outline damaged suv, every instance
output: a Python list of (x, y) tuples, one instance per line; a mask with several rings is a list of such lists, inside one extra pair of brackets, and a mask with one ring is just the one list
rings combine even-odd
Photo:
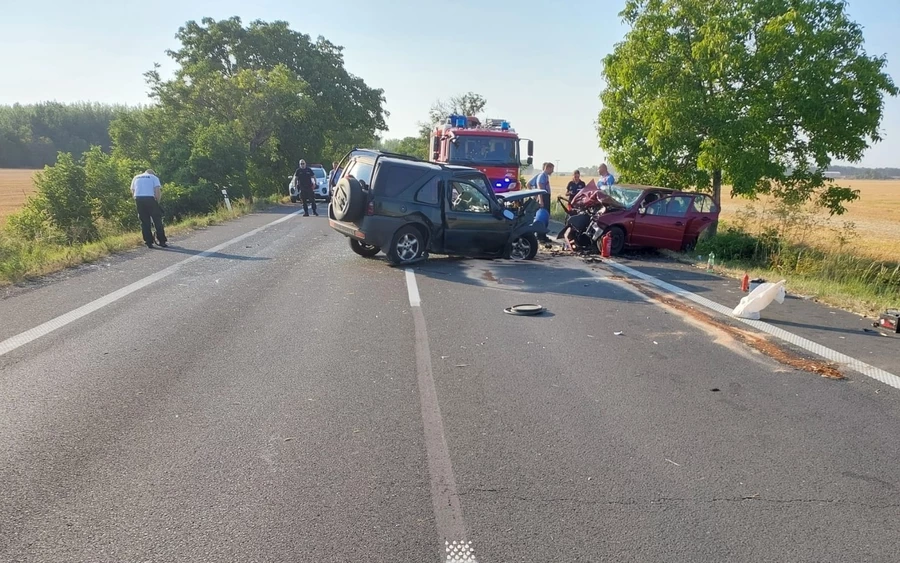
[(356, 149), (346, 155), (339, 166), (342, 171), (340, 178), (335, 180), (328, 212), (330, 226), (348, 238), (351, 249), (363, 257), (373, 257), (382, 251), (393, 265), (410, 264), (424, 259), (430, 253), (480, 258), (508, 258), (516, 260), (534, 259), (538, 249), (537, 235), (546, 233), (546, 227), (534, 223), (537, 202), (526, 202), (512, 211), (495, 196), (486, 175), (473, 168), (432, 163), (408, 156), (372, 150)]

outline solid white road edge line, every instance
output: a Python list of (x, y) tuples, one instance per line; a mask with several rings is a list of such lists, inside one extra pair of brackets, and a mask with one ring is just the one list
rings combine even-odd
[(285, 221), (303, 211), (299, 210), (278, 219), (211, 248), (139, 280), (131, 284), (88, 303), (26, 331), (0, 342), (0, 356), (1, 356), (90, 314), (118, 300), (172, 274), (185, 265), (210, 255), (256, 234), (270, 227)]
[(418, 384), (433, 507), (437, 531), (446, 563), (477, 563), (471, 542), (465, 541), (466, 531), (447, 444), (434, 381), (429, 342), (419, 294), (414, 272), (407, 268), (406, 273), (407, 288), (415, 326), (415, 341)]
[(411, 307), (420, 307), (421, 301), (414, 272), (410, 269), (406, 269), (405, 273), (409, 300)]
[(884, 370), (873, 366), (790, 332), (762, 321), (739, 318), (732, 315), (732, 309), (627, 266), (618, 263), (609, 259), (605, 259), (605, 263), (623, 272), (652, 284), (658, 287), (743, 323), (817, 355), (827, 360), (841, 364), (862, 374), (892, 387), (900, 389), (900, 377)]

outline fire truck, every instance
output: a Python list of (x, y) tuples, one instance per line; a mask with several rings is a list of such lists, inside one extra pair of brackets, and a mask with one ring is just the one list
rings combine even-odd
[[(445, 123), (434, 126), (430, 136), (430, 160), (435, 162), (473, 167), (484, 173), (490, 181), (495, 194), (521, 189), (519, 174), (520, 168), (523, 164), (531, 165), (533, 161), (533, 140), (521, 139), (506, 119), (486, 119), (483, 125), (477, 117), (452, 114), (448, 116)], [(523, 163), (521, 159), (520, 145), (521, 141), (527, 141), (527, 160)]]

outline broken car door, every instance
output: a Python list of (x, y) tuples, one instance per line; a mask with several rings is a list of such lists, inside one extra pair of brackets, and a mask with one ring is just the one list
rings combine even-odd
[(693, 201), (686, 218), (686, 227), (684, 235), (684, 242), (686, 245), (695, 244), (701, 232), (710, 226), (718, 217), (719, 211), (713, 200), (710, 196), (703, 194), (694, 195)]
[(498, 214), (499, 206), (474, 184), (463, 179), (450, 179), (445, 196), (445, 208), (446, 226), (444, 234), (444, 248), (447, 253), (471, 256), (488, 254), (495, 255), (503, 251), (510, 235), (510, 222)]

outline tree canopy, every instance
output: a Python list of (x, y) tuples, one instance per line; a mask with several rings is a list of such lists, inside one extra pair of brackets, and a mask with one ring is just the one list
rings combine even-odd
[(163, 80), (157, 68), (146, 74), (154, 106), (139, 115), (128, 115), (113, 123), (111, 132), (116, 153), (130, 158), (150, 160), (157, 166), (161, 177), (184, 184), (194, 184), (202, 180), (217, 186), (232, 185), (235, 195), (267, 195), (284, 191), (285, 179), (300, 158), (324, 162), (333, 160), (357, 144), (372, 144), (377, 133), (386, 129), (383, 90), (371, 88), (344, 68), (342, 49), (321, 37), (313, 42), (309, 36), (290, 29), (287, 22), (255, 21), (245, 27), (237, 16), (220, 22), (206, 17), (199, 23), (190, 20), (176, 35), (182, 47), (166, 52), (178, 65), (173, 77)]
[(72, 153), (77, 159), (95, 145), (109, 151), (111, 144), (109, 125), (116, 116), (135, 110), (124, 106), (93, 103), (81, 103), (65, 104), (57, 102), (44, 102), (40, 104), (0, 106), (0, 168), (39, 168), (56, 162), (58, 152)]
[(842, 0), (628, 0), (621, 15), (631, 30), (604, 60), (603, 74), (606, 80), (598, 126), (600, 144), (622, 176), (630, 180), (682, 188), (690, 187), (711, 188), (718, 202), (722, 183), (731, 185), (733, 195), (749, 197), (768, 193), (790, 202), (814, 201), (834, 214), (844, 213), (844, 203), (858, 197), (858, 193), (833, 184), (823, 174), (833, 159), (858, 162), (870, 144), (882, 140), (879, 133), (884, 95), (896, 95), (898, 90), (884, 70), (886, 59), (865, 53), (861, 27), (849, 19)]

